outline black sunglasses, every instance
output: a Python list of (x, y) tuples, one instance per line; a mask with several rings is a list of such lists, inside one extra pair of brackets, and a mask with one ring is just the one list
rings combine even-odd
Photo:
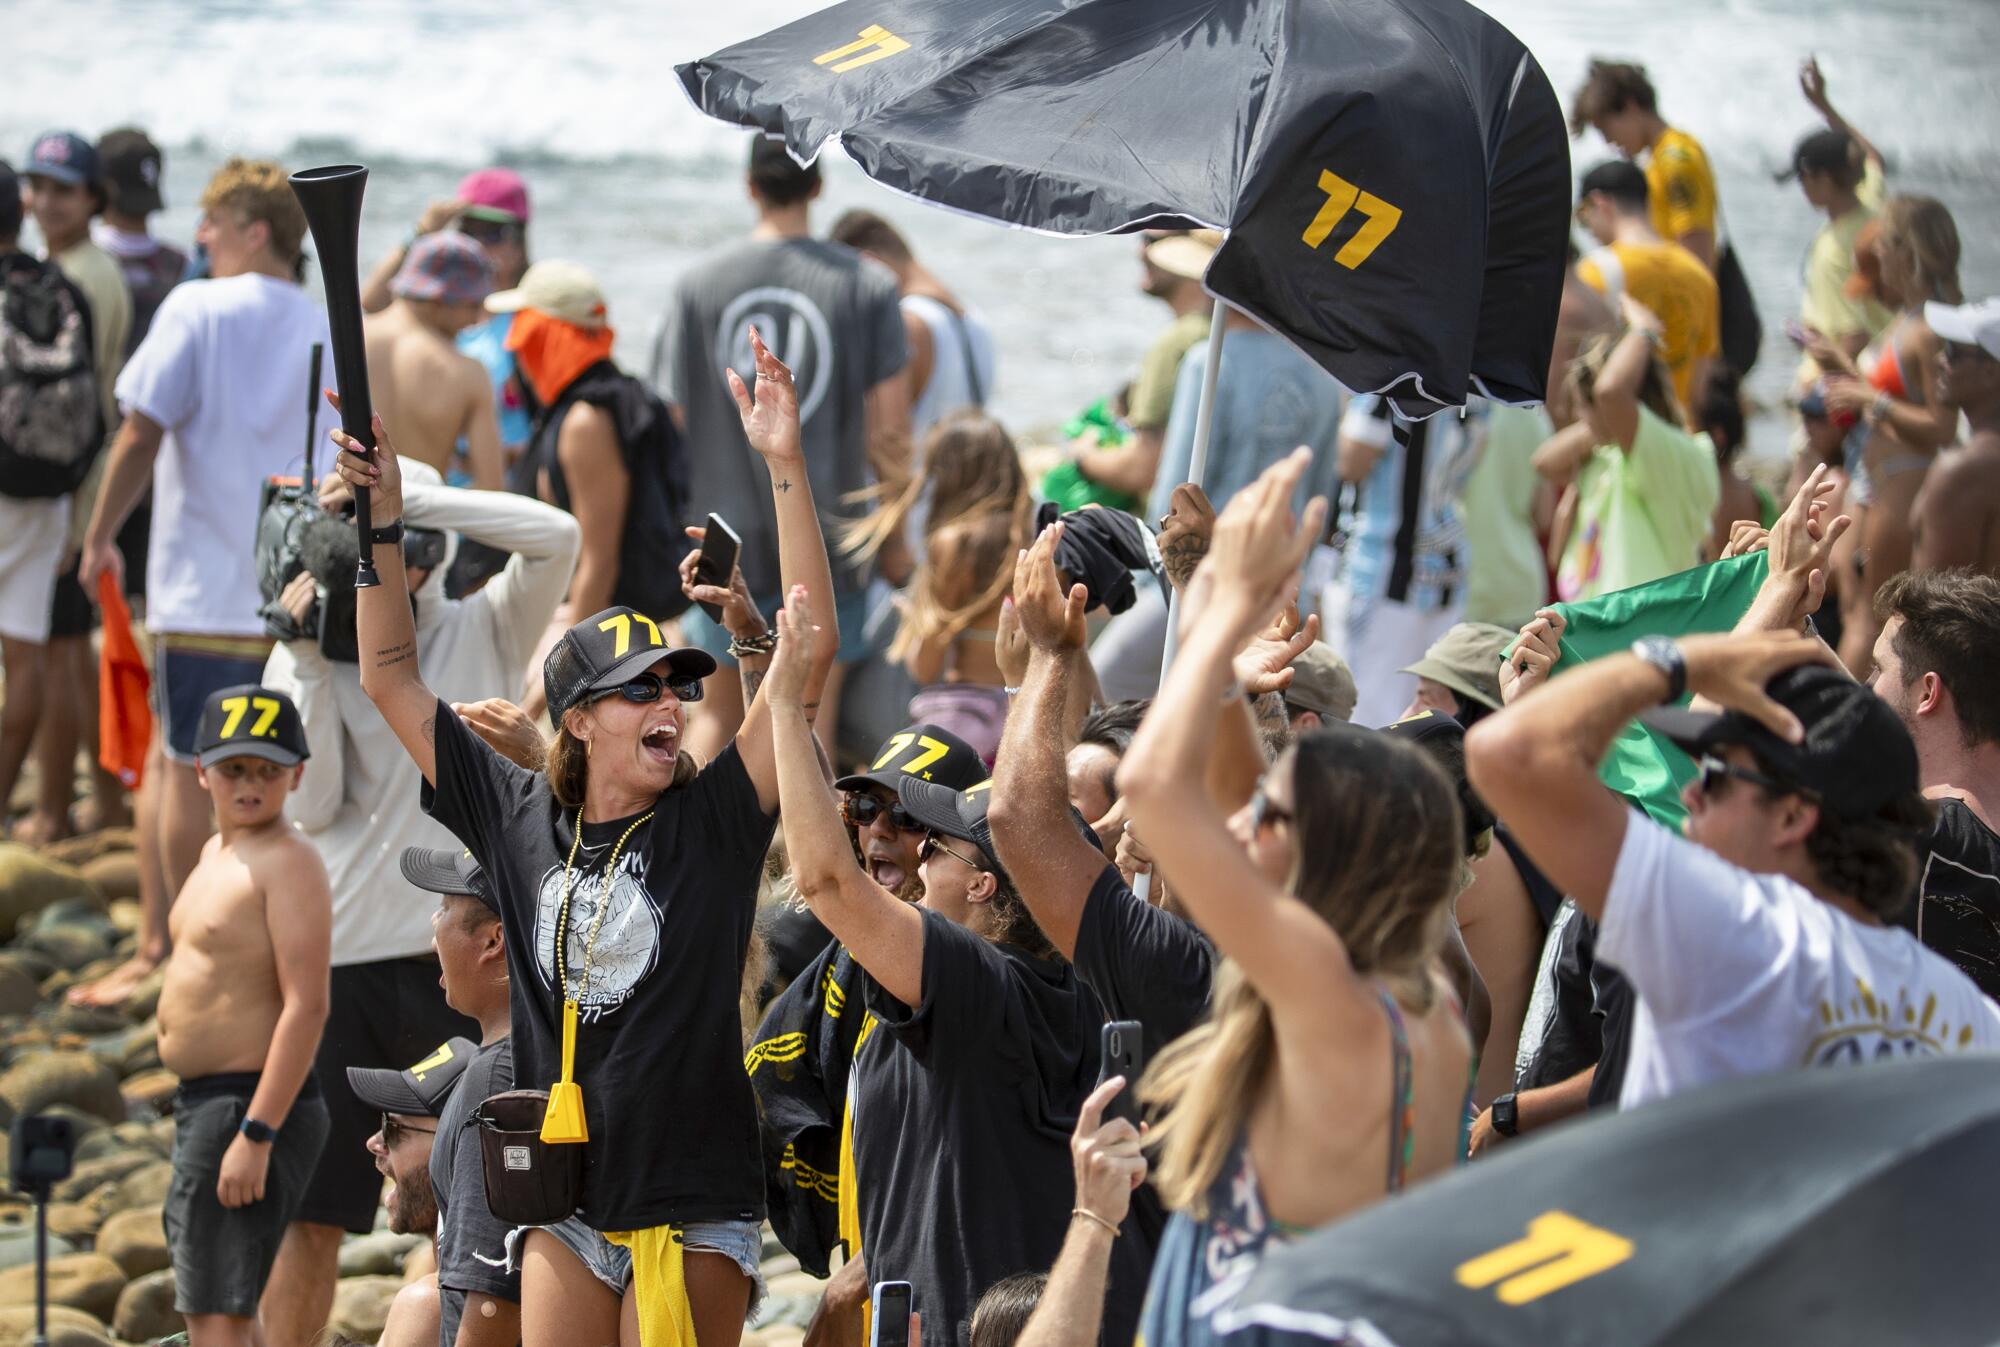
[(670, 691), (682, 703), (702, 700), (704, 690), (702, 679), (691, 676), (680, 676), (668, 678), (649, 672), (641, 672), (615, 687), (600, 689), (590, 698), (592, 702), (617, 695), (634, 704), (647, 704), (659, 700), (663, 690)]
[(1294, 817), (1292, 813), (1271, 801), (1264, 784), (1260, 782), (1251, 799), (1249, 819), (1253, 834), (1261, 831), (1266, 824), (1293, 823)]
[(857, 793), (849, 795), (843, 805), (843, 817), (849, 825), (858, 828), (867, 828), (887, 810), (892, 825), (900, 831), (915, 832), (924, 830), (925, 825), (920, 822), (900, 803), (886, 803), (871, 795)]
[(385, 1149), (394, 1149), (402, 1136), (411, 1134), (426, 1135), (435, 1135), (437, 1129), (416, 1127), (399, 1122), (387, 1111), (380, 1114), (380, 1128)]
[(1740, 767), (1712, 755), (1704, 755), (1698, 761), (1697, 788), (1702, 795), (1717, 799), (1719, 790), (1725, 780), (1734, 779), (1756, 785), (1776, 794), (1797, 794), (1817, 801), (1818, 793), (1807, 788), (1796, 786), (1756, 770)]

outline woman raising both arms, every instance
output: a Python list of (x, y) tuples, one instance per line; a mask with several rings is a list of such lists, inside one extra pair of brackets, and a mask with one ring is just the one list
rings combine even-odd
[[(464, 843), (495, 883), (505, 927), (511, 981), (515, 1085), (580, 1098), (583, 1123), (543, 1133), (546, 1141), (575, 1138), (585, 1155), (578, 1215), (555, 1226), (531, 1228), (521, 1242), (523, 1343), (530, 1347), (601, 1343), (727, 1347), (736, 1341), (757, 1293), (764, 1191), (753, 1097), (741, 1061), (737, 997), (778, 796), (769, 713), (758, 695), (732, 743), (704, 768), (682, 753), (686, 702), (698, 700), (715, 660), (701, 651), (670, 648), (646, 615), (616, 607), (583, 619), (560, 637), (542, 670), (556, 736), (543, 775), (504, 760), (427, 689), (418, 666), (400, 542), (400, 472), (378, 420), (374, 456), (337, 431), (341, 476), (372, 491), (381, 586), (357, 591), (362, 684), (425, 777), (422, 803)], [(747, 436), (771, 473), (784, 581), (831, 592), (830, 572), (801, 452), (792, 375), (752, 334), (757, 363), (755, 398), (730, 374)], [(838, 633), (830, 626), (815, 635), (805, 700), (812, 704), (834, 656)]]
[(1453, 791), (1423, 753), (1388, 735), (1340, 723), (1304, 735), (1273, 763), (1250, 805), (1227, 819), (1205, 792), (1184, 787), (1202, 778), (1237, 650), (1285, 604), (1324, 516), (1324, 500), (1311, 502), (1302, 527), (1289, 506), (1311, 459), (1302, 448), (1231, 499), (1186, 596), (1180, 654), (1117, 773), (1124, 802), (1176, 897), (1225, 958), (1208, 1018), (1158, 1056), (1140, 1088), (1143, 1100), (1165, 1110), (1149, 1138), (1157, 1148), (1156, 1186), (1173, 1215), (1155, 1262), (1140, 1338), (1151, 1347), (1213, 1342), (1215, 1319), (1270, 1245), (1341, 1218), (1454, 1163), (1464, 1154), (1472, 1047), (1457, 1006), (1436, 965), (1459, 875), (1461, 827)]

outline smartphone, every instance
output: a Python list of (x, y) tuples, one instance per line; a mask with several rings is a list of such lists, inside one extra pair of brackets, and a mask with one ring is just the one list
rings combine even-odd
[(884, 1281), (874, 1284), (871, 1300), (871, 1334), (870, 1347), (909, 1347), (909, 1323), (913, 1294), (911, 1282), (903, 1281)]
[(1123, 1076), (1127, 1084), (1107, 1103), (1105, 1118), (1123, 1118), (1135, 1127), (1141, 1125), (1136, 1093), (1139, 1079), (1145, 1064), (1142, 1027), (1138, 1021), (1123, 1020), (1104, 1023), (1101, 1030), (1101, 1063), (1098, 1084), (1115, 1076)]
[[(706, 520), (705, 533), (695, 574), (695, 584), (727, 588), (737, 564), (740, 551), (740, 538), (720, 515), (709, 513)], [(700, 606), (714, 622), (720, 624), (722, 617), (721, 606), (703, 601)]]

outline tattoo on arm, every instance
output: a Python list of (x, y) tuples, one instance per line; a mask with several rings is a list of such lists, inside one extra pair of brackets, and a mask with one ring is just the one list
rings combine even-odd
[(435, 736), (436, 716), (432, 715), (424, 721), (421, 729), (424, 740), (428, 743), (435, 743)]
[(766, 676), (767, 671), (744, 668), (741, 674), (743, 700), (746, 707), (753, 701)]
[(805, 720), (809, 726), (815, 724), (820, 704), (817, 700), (801, 705)]
[(781, 492), (788, 493), (792, 485), (788, 479), (784, 479), (777, 483), (777, 489)]
[(1197, 534), (1190, 534), (1177, 539), (1162, 550), (1162, 558), (1170, 583), (1177, 588), (1185, 588), (1198, 564), (1209, 549), (1210, 538)]
[(377, 657), (375, 667), (385, 669), (414, 659), (416, 655), (415, 643), (405, 642), (376, 652)]

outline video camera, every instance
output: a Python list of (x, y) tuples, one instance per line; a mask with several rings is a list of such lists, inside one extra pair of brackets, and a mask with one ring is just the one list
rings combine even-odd
[[(315, 494), (299, 479), (273, 478), (264, 487), (255, 544), (255, 561), (262, 603), (258, 611), (268, 636), (280, 641), (315, 639), (324, 657), (336, 662), (359, 662), (354, 583), (360, 553), (352, 507), (333, 513), (322, 508)], [(405, 568), (434, 570), (446, 562), (448, 549), (446, 535), (436, 529), (406, 528), (404, 538)], [(301, 621), (279, 603), (284, 589), (302, 572), (313, 575), (318, 596)]]

